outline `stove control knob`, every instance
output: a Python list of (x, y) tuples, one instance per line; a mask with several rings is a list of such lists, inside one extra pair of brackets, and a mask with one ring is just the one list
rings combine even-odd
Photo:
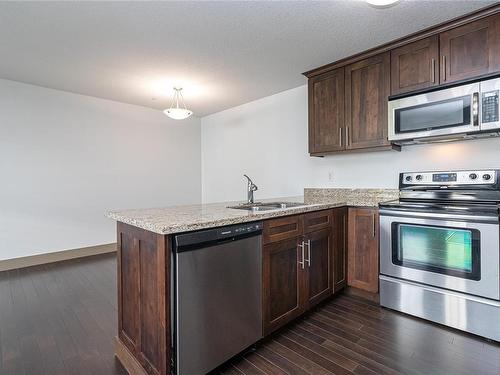
[(489, 174), (485, 174), (482, 176), (483, 180), (487, 181), (491, 179), (493, 177)]
[(415, 176), (416, 180), (421, 181), (423, 178), (423, 176), (419, 174)]
[(412, 180), (412, 176), (410, 175), (408, 176), (406, 176), (405, 179), (407, 182), (411, 182)]
[(476, 180), (478, 176), (477, 175), (476, 173), (471, 173), (470, 175), (469, 173), (469, 178), (472, 180)]

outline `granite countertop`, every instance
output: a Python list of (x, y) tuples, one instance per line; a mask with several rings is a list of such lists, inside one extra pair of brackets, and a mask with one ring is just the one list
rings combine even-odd
[(160, 234), (171, 234), (254, 221), (343, 206), (377, 206), (379, 202), (397, 199), (398, 190), (376, 189), (304, 189), (304, 197), (273, 198), (259, 201), (274, 201), (303, 202), (304, 206), (255, 212), (237, 209), (226, 208), (243, 202), (230, 202), (167, 207), (161, 208), (135, 209), (112, 211), (107, 214), (108, 218)]

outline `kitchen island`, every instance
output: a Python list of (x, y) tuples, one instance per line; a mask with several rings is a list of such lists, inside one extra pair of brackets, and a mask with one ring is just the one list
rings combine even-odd
[[(284, 201), (303, 202), (300, 206), (256, 212), (229, 208), (237, 202), (144, 209), (123, 210), (110, 212), (108, 216), (117, 221), (118, 263), (118, 298), (119, 322), (116, 352), (117, 357), (131, 374), (170, 374), (173, 357), (171, 352), (172, 336), (172, 297), (171, 282), (173, 275), (171, 256), (173, 247), (172, 238), (176, 234), (244, 223), (263, 222), (262, 253), (263, 336), (268, 334), (292, 320), (345, 285), (345, 252), (346, 206), (374, 207), (380, 202), (397, 198), (397, 191), (374, 189), (305, 189), (303, 197), (276, 199), (272, 201)], [(309, 242), (309, 259), (321, 260), (304, 267), (304, 253), (300, 254), (299, 248)], [(338, 283), (334, 284), (336, 269), (344, 272)], [(297, 285), (282, 285), (288, 280), (296, 281)], [(291, 263), (284, 268), (280, 268), (288, 259)], [(339, 258), (334, 254), (340, 250)], [(311, 255), (311, 243), (314, 251)], [(334, 264), (336, 258), (340, 264)], [(287, 274), (291, 270), (293, 275)]]

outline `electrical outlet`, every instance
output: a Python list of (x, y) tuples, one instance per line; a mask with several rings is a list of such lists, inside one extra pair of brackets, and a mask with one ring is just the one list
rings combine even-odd
[(331, 183), (333, 180), (333, 175), (334, 177), (333, 171), (330, 171), (328, 175), (328, 179)]

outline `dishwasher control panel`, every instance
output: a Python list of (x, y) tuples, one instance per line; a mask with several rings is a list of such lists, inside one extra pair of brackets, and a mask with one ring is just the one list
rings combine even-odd
[(194, 246), (203, 246), (208, 243), (212, 243), (233, 238), (237, 239), (238, 237), (247, 236), (251, 234), (257, 235), (262, 231), (263, 223), (259, 221), (260, 222), (253, 222), (209, 229), (179, 234), (174, 236), (174, 243), (175, 251), (178, 252), (185, 251)]
[(241, 235), (258, 231), (262, 230), (263, 227), (262, 222), (254, 222), (252, 223), (218, 228), (218, 238), (220, 239)]

